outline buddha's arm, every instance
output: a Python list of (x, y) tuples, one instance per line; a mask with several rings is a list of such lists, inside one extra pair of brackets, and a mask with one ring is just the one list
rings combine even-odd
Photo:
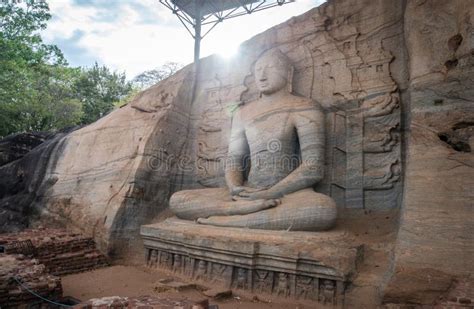
[(244, 180), (243, 172), (244, 170), (244, 161), (248, 151), (248, 145), (242, 123), (240, 117), (240, 112), (237, 111), (232, 120), (232, 127), (227, 158), (225, 166), (225, 177), (227, 185), (232, 194), (237, 194), (236, 189), (243, 186)]
[(259, 192), (247, 194), (244, 193), (242, 196), (246, 196), (252, 199), (259, 199), (263, 198), (268, 199), (281, 197), (287, 194), (311, 187), (323, 178), (324, 162), (325, 134), (325, 121), (323, 112), (317, 107), (310, 106), (306, 109), (293, 112), (292, 119), (293, 123), (296, 127), (300, 145), (301, 153), (301, 164), (292, 172), (286, 177), (269, 189)]

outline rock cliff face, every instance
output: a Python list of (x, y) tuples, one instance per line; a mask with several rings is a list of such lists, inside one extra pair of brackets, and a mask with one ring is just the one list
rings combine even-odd
[(386, 300), (407, 301), (429, 304), (458, 281), (471, 276), (474, 272), (474, 222), (473, 218), (474, 158), (472, 153), (474, 137), (474, 4), (468, 1), (408, 1), (405, 11), (405, 33), (409, 63), (410, 82), (408, 92), (409, 108), (407, 112), (407, 147), (406, 172), (402, 210), (394, 259), (394, 274), (386, 291)]
[[(5, 156), (7, 164), (0, 166), (0, 231), (3, 232), (7, 231), (12, 232), (26, 228), (33, 221), (38, 219), (38, 209), (44, 209), (45, 202), (43, 198), (45, 193), (55, 182), (55, 178), (46, 179), (45, 176), (50, 170), (54, 170), (56, 162), (62, 153), (62, 139), (68, 133), (59, 133), (33, 148), (26, 154), (22, 152), (42, 141), (33, 137), (33, 143), (26, 144), (19, 141), (18, 136), (6, 139), (2, 142)], [(23, 151), (13, 150), (11, 149), (19, 148)], [(10, 161), (16, 157), (19, 159)]]
[(179, 153), (186, 139), (186, 123), (188, 122), (192, 81), (189, 70), (185, 69), (176, 75), (138, 95), (135, 102), (112, 113), (93, 124), (70, 134), (62, 140), (64, 146), (55, 168), (45, 175), (45, 179), (54, 178), (55, 185), (46, 192), (44, 197), (45, 207), (42, 211), (42, 217), (64, 222), (93, 236), (103, 250), (113, 255), (116, 249), (131, 251), (129, 244), (138, 244), (138, 228), (145, 222), (150, 222), (166, 209), (169, 195), (173, 190), (173, 166), (168, 170), (159, 168), (161, 163), (158, 156), (159, 152)]
[(31, 224), (33, 210), (41, 220), (52, 220), (80, 230), (94, 237), (104, 251), (112, 255), (140, 253), (139, 226), (168, 217), (168, 198), (177, 190), (200, 187), (215, 187), (224, 185), (223, 168), (233, 110), (240, 104), (251, 104), (258, 95), (251, 73), (254, 61), (266, 50), (279, 47), (294, 63), (293, 93), (318, 101), (325, 110), (328, 135), (326, 177), (316, 189), (332, 196), (343, 214), (352, 211), (402, 211), (393, 257), (392, 273), (385, 274), (387, 285), (380, 290), (381, 301), (396, 302), (432, 303), (435, 297), (448, 291), (454, 280), (472, 275), (474, 263), (472, 205), (473, 170), (474, 80), (474, 2), (461, 0), (412, 0), (402, 1), (380, 0), (332, 0), (261, 34), (244, 43), (238, 57), (227, 62), (215, 56), (203, 59), (195, 82), (193, 67), (189, 65), (170, 78), (142, 92), (131, 103), (89, 126), (44, 143), (21, 159), (0, 167), (2, 178), (0, 185), (0, 207), (24, 225)]

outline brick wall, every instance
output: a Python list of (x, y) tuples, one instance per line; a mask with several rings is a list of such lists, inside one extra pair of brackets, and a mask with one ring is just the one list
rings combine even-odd
[[(106, 257), (97, 250), (94, 240), (91, 238), (82, 236), (81, 234), (73, 233), (60, 229), (41, 228), (25, 230), (19, 233), (4, 234), (0, 235), (0, 245), (4, 245), (8, 254), (21, 253), (30, 255), (46, 266), (48, 272), (55, 275), (63, 275), (81, 272), (103, 267), (108, 265)], [(29, 250), (26, 244), (29, 240), (33, 246), (33, 250)]]
[[(21, 255), (14, 255), (0, 254), (0, 308), (16, 308), (22, 305), (28, 304), (29, 306), (45, 304), (41, 299), (31, 294), (24, 286), (43, 297), (53, 301), (58, 301), (62, 296), (62, 291), (61, 280), (58, 276), (51, 275), (46, 272), (46, 267), (35, 259), (26, 258)], [(17, 282), (19, 281), (24, 285), (22, 286)]]

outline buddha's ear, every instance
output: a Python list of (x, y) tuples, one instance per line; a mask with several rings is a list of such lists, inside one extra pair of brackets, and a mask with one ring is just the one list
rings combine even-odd
[(293, 93), (293, 82), (294, 70), (294, 66), (292, 65), (290, 65), (290, 67), (288, 71), (287, 83), (288, 91), (289, 93)]

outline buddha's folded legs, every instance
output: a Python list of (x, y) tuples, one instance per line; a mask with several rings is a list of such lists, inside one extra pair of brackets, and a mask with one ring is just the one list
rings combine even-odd
[(218, 226), (233, 227), (240, 227), (256, 229), (281, 230), (304, 231), (312, 231), (325, 230), (334, 226), (337, 215), (337, 210), (335, 202), (331, 197), (315, 192), (311, 189), (306, 189), (287, 195), (281, 199), (281, 204), (273, 208), (244, 215), (222, 216), (212, 216), (208, 218), (197, 219), (199, 223)]
[(199, 218), (207, 218), (211, 216), (228, 216), (248, 214), (256, 212), (276, 206), (280, 201), (275, 199), (267, 200), (244, 200), (232, 201), (228, 190), (224, 188), (210, 188), (208, 189), (185, 190), (174, 193), (170, 200), (170, 209), (178, 218), (189, 220), (195, 220)]

